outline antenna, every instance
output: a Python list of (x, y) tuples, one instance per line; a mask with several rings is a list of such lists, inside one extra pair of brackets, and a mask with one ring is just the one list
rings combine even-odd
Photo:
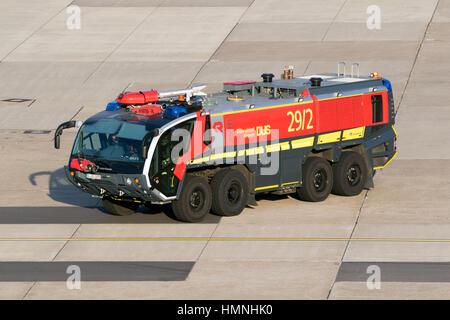
[(130, 82), (122, 91), (119, 96), (119, 98), (122, 98), (124, 93), (125, 93), (127, 89), (128, 89), (132, 86), (134, 85), (134, 81), (132, 82)]

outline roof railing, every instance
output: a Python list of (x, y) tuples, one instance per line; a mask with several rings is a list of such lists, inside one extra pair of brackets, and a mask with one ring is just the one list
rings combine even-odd
[(339, 62), (338, 61), (338, 66), (337, 75), (338, 79), (341, 75), (340, 70), (340, 66), (343, 65), (343, 72), (342, 77), (345, 77), (346, 75), (346, 63), (343, 61)]
[(355, 74), (354, 71), (355, 68), (357, 71), (357, 76), (359, 79), (360, 73), (359, 63), (355, 62), (353, 64), (352, 62), (351, 69), (351, 77), (353, 78)]

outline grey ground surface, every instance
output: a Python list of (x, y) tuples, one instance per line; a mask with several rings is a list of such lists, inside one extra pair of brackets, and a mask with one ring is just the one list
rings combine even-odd
[[(81, 30), (68, 30), (66, 26), (68, 0), (1, 0), (0, 6), (0, 99), (31, 99), (20, 102), (0, 102), (0, 161), (2, 165), (0, 191), (0, 270), (18, 270), (8, 281), (0, 283), (0, 299), (106, 298), (167, 299), (361, 299), (450, 299), (447, 264), (450, 260), (450, 125), (450, 106), (448, 100), (450, 61), (450, 0), (321, 0), (116, 0), (74, 1), (81, 9)], [(375, 188), (351, 199), (331, 195), (324, 203), (305, 203), (290, 197), (263, 196), (255, 209), (247, 208), (241, 216), (226, 218), (209, 217), (203, 224), (178, 223), (157, 210), (125, 218), (108, 216), (102, 210), (98, 200), (78, 191), (65, 180), (62, 167), (66, 162), (76, 132), (68, 130), (63, 134), (61, 150), (52, 149), (52, 134), (23, 134), (24, 130), (54, 130), (60, 122), (73, 118), (82, 120), (99, 111), (132, 81), (135, 89), (154, 89), (183, 88), (190, 84), (207, 83), (209, 91), (216, 91), (225, 80), (257, 79), (264, 71), (279, 75), (284, 65), (295, 65), (295, 75), (335, 71), (337, 61), (360, 62), (362, 75), (376, 71), (393, 82), (396, 106), (399, 155), (388, 167), (375, 176)], [(67, 266), (67, 262), (109, 262), (124, 262), (127, 270), (136, 262), (159, 263), (170, 275), (171, 262), (189, 265), (182, 278), (145, 281), (92, 281), (82, 282), (81, 290), (68, 290), (65, 281), (33, 281), (32, 277), (20, 277), (20, 272), (39, 274), (39, 262), (60, 273), (57, 265)], [(379, 265), (381, 272), (381, 289), (369, 290), (362, 274), (367, 263)], [(368, 30), (366, 9), (370, 4), (381, 7), (381, 30)], [(17, 262), (18, 269), (1, 262)]]

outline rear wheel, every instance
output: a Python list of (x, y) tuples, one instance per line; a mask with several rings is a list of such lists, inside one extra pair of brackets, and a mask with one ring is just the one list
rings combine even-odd
[(224, 169), (215, 174), (211, 182), (211, 186), (213, 195), (212, 209), (213, 213), (223, 216), (232, 216), (240, 214), (247, 204), (248, 190), (247, 182), (244, 176), (240, 171), (233, 169)]
[(346, 196), (352, 196), (360, 194), (363, 189), (365, 182), (365, 176), (366, 168), (364, 160), (360, 154), (352, 151), (343, 152), (338, 162), (333, 165), (334, 182), (332, 191), (336, 194)]
[(210, 186), (205, 178), (198, 176), (191, 176), (187, 175), (185, 179), (179, 199), (172, 202), (172, 209), (174, 214), (177, 219), (186, 222), (198, 222), (204, 219), (211, 209), (212, 197), (211, 187)]
[(325, 159), (318, 157), (309, 157), (303, 166), (303, 186), (297, 189), (297, 193), (300, 199), (307, 201), (316, 202), (322, 201), (326, 199), (331, 191), (333, 183), (333, 173), (330, 164)]
[(112, 199), (113, 198), (103, 197), (102, 200), (103, 205), (106, 211), (111, 214), (121, 216), (125, 216), (133, 214), (138, 208), (139, 206), (140, 205), (134, 202), (124, 201), (120, 201)]

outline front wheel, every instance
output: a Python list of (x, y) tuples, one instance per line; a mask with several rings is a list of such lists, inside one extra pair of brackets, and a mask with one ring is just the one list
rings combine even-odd
[(208, 182), (205, 178), (198, 176), (192, 176), (188, 175), (184, 180), (182, 190), (179, 199), (172, 202), (172, 209), (174, 214), (177, 219), (186, 222), (198, 222), (204, 219), (204, 218), (210, 211), (212, 203), (212, 195), (211, 188)]
[(135, 213), (139, 206), (139, 204), (133, 202), (123, 201), (114, 200), (111, 198), (104, 197), (102, 200), (103, 205), (106, 211), (111, 214), (121, 216), (125, 216), (130, 215)]
[(325, 159), (318, 157), (309, 157), (306, 161), (303, 167), (303, 186), (297, 189), (297, 193), (300, 199), (306, 201), (317, 202), (325, 200), (328, 196), (330, 194), (333, 183), (333, 173), (330, 164)]

